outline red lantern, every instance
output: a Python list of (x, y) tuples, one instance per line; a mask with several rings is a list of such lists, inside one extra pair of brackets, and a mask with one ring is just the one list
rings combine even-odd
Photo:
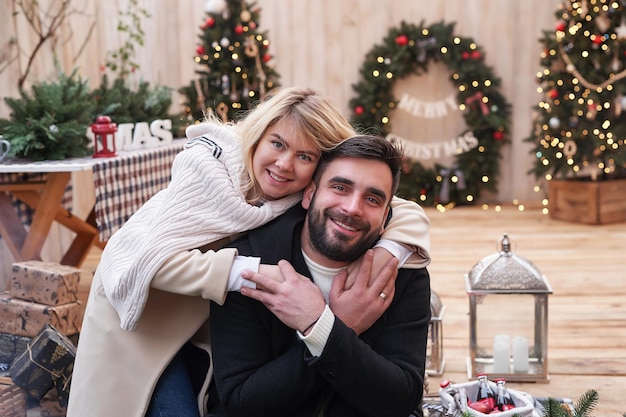
[(105, 157), (111, 157), (116, 156), (115, 131), (116, 133), (117, 129), (116, 123), (112, 123), (112, 119), (108, 116), (98, 116), (94, 124), (92, 124), (91, 129), (94, 134), (94, 158)]

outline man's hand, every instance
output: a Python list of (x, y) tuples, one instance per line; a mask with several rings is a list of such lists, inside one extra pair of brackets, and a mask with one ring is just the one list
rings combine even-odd
[(374, 255), (372, 250), (368, 250), (362, 259), (353, 282), (349, 288), (346, 287), (348, 275), (347, 271), (343, 271), (334, 278), (329, 297), (330, 307), (334, 314), (359, 335), (369, 328), (382, 314), (389, 307), (395, 292), (395, 282), (398, 272), (398, 260), (393, 256), (387, 261), (378, 274), (372, 276), (372, 268)]
[(289, 262), (282, 260), (277, 263), (285, 282), (279, 282), (272, 278), (250, 271), (244, 271), (243, 277), (257, 284), (257, 289), (244, 287), (240, 290), (242, 294), (261, 302), (287, 326), (303, 333), (321, 316), (326, 304), (320, 289), (309, 279), (298, 274)]

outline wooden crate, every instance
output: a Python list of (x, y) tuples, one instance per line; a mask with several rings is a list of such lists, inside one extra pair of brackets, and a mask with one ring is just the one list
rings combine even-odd
[(626, 179), (599, 181), (569, 180), (552, 180), (548, 182), (549, 198), (548, 207), (551, 218), (585, 224), (601, 224), (621, 222), (626, 222)]
[(10, 378), (4, 377), (0, 377), (0, 416), (5, 417), (27, 417), (27, 396), (25, 391), (11, 382)]

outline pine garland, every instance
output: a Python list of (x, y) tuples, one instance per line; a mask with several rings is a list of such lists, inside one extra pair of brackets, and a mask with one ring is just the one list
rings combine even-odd
[(94, 105), (90, 97), (87, 82), (80, 79), (75, 71), (69, 76), (59, 72), (57, 81), (43, 82), (33, 85), (31, 94), (20, 89), (20, 98), (4, 98), (11, 110), (10, 119), (0, 119), (0, 131), (5, 139), (11, 143), (10, 155), (33, 160), (58, 160), (73, 157), (82, 157), (91, 153), (89, 147), (90, 141), (86, 135), (87, 129), (92, 121)]
[[(456, 98), (463, 113), (468, 131), (472, 133), (478, 141), (478, 146), (456, 156), (453, 166), (448, 167), (437, 164), (432, 168), (425, 167), (418, 161), (407, 161), (398, 192), (401, 196), (430, 205), (446, 203), (450, 206), (476, 203), (484, 190), (497, 192), (500, 152), (501, 146), (508, 142), (510, 106), (500, 92), (500, 80), (484, 62), (484, 51), (471, 39), (453, 35), (454, 24), (415, 25), (403, 22), (399, 27), (391, 29), (381, 44), (374, 46), (367, 54), (360, 72), (362, 80), (352, 87), (357, 95), (350, 101), (353, 125), (360, 129), (366, 128), (384, 136), (391, 132), (392, 123), (391, 113), (398, 103), (392, 95), (393, 83), (411, 74), (419, 75), (427, 72), (429, 61), (440, 61), (447, 65), (451, 72), (450, 81), (459, 89)], [(391, 72), (392, 77), (380, 76)]]

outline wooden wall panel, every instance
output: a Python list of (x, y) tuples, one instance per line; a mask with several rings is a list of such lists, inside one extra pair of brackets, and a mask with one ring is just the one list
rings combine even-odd
[[(274, 64), (284, 86), (306, 85), (323, 91), (344, 114), (349, 115), (348, 103), (353, 95), (352, 85), (357, 82), (364, 55), (376, 44), (380, 43), (390, 28), (399, 25), (402, 20), (417, 24), (423, 21), (428, 25), (439, 22), (456, 22), (455, 31), (458, 36), (473, 38), (486, 52), (486, 62), (502, 80), (502, 92), (513, 106), (512, 121), (512, 144), (503, 150), (499, 193), (492, 200), (506, 203), (516, 198), (521, 202), (538, 200), (544, 196), (531, 191), (535, 181), (526, 174), (532, 163), (529, 144), (522, 142), (531, 132), (532, 108), (539, 99), (534, 76), (539, 69), (540, 38), (542, 29), (553, 29), (555, 21), (554, 13), (560, 0), (529, 0), (522, 2), (511, 0), (442, 0), (431, 2), (396, 0), (302, 0), (298, 1), (256, 0), (261, 13), (259, 30), (267, 32)], [(140, 0), (140, 4), (150, 12), (151, 18), (142, 20), (147, 42), (136, 54), (142, 70), (132, 76), (135, 82), (143, 78), (153, 84), (170, 86), (174, 91), (174, 112), (182, 111), (181, 102), (176, 90), (195, 78), (196, 65), (193, 59), (205, 13), (205, 1)], [(54, 75), (54, 60), (55, 54), (67, 74), (74, 68), (95, 87), (99, 83), (107, 52), (119, 48), (122, 38), (116, 29), (120, 10), (126, 10), (128, 0), (112, 0), (104, 2), (93, 0), (73, 1), (72, 7), (75, 11), (54, 41), (46, 43), (36, 58), (28, 82), (44, 80)], [(37, 43), (33, 33), (21, 17), (6, 19), (6, 25), (0, 26), (0, 64), (10, 38), (16, 34), (23, 52), (19, 60), (11, 64), (0, 73), (0, 96), (18, 97), (17, 78), (26, 65), (27, 52)], [(12, 16), (12, 0), (0, 1), (0, 16)], [(0, 117), (8, 117), (8, 109), (3, 100), (0, 104)], [(59, 0), (40, 0), (41, 5), (47, 6)]]

